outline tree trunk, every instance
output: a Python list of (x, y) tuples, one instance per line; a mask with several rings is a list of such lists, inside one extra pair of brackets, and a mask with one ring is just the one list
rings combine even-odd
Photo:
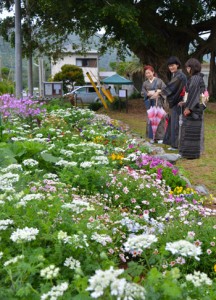
[(216, 50), (211, 52), (210, 67), (209, 77), (208, 82), (208, 88), (209, 94), (212, 99), (213, 97), (215, 101), (216, 99), (216, 61), (215, 63), (216, 55)]
[(21, 28), (21, 5), (20, 0), (16, 0), (15, 3), (15, 75), (16, 93), (16, 97), (18, 98), (22, 97), (22, 51)]

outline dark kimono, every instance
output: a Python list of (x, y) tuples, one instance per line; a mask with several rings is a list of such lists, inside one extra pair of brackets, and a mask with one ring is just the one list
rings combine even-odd
[(162, 88), (162, 96), (166, 96), (168, 104), (169, 104), (170, 112), (169, 124), (168, 124), (163, 143), (171, 146), (172, 147), (177, 149), (179, 144), (179, 116), (181, 113), (181, 109), (179, 105), (177, 104), (183, 100), (183, 92), (185, 88), (187, 79), (185, 75), (181, 70), (177, 70), (177, 71), (173, 76), (171, 80), (163, 90)]
[(204, 138), (203, 137), (203, 104), (200, 104), (200, 95), (205, 91), (205, 86), (202, 74), (198, 73), (199, 74), (194, 75), (189, 79), (186, 90), (188, 94), (187, 100), (184, 107), (189, 109), (192, 112), (187, 116), (183, 116), (183, 121), (181, 131), (179, 152), (183, 157), (188, 158), (199, 158), (203, 147)]
[[(165, 88), (166, 85), (164, 83), (160, 78), (155, 77), (153, 81), (151, 82), (147, 79), (143, 84), (141, 94), (144, 98), (144, 103), (147, 111), (151, 106), (156, 106), (156, 100), (148, 97), (147, 94), (150, 91), (155, 91), (159, 89)], [(158, 126), (154, 139), (157, 140), (163, 140), (165, 132), (165, 119), (163, 119)], [(150, 119), (149, 119), (147, 115), (146, 138), (153, 139), (153, 133)], [(160, 96), (157, 101), (157, 105), (160, 107), (162, 106), (163, 108), (163, 104), (164, 100)]]

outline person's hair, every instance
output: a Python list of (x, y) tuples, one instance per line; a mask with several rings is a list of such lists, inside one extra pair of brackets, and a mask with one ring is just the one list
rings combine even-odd
[(190, 58), (185, 64), (186, 69), (188, 67), (190, 67), (191, 68), (190, 73), (192, 75), (199, 73), (201, 70), (201, 66), (200, 62), (196, 59), (194, 58)]
[(155, 74), (155, 72), (154, 68), (150, 65), (146, 65), (145, 67), (144, 65), (144, 72), (147, 70), (149, 70)]
[(181, 67), (181, 63), (178, 57), (174, 56), (172, 56), (168, 58), (167, 62), (167, 66), (174, 64), (178, 65), (178, 69), (179, 68)]

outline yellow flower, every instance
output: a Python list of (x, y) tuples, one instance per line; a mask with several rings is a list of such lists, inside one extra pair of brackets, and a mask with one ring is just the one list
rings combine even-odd
[(216, 263), (214, 266), (214, 272), (216, 272)]

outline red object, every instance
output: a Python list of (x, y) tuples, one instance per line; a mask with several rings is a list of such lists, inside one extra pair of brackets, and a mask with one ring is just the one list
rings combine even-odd
[(184, 86), (180, 94), (180, 96), (184, 97), (182, 96), (184, 96), (186, 91), (185, 86)]

